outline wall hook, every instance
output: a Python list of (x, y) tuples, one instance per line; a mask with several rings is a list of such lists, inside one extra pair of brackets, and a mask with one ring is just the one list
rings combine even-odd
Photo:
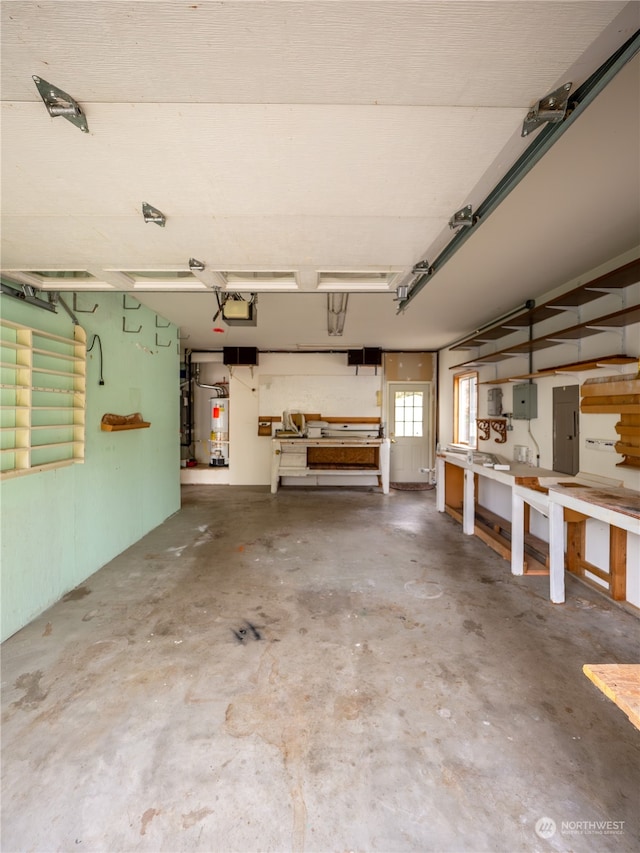
[(159, 317), (156, 313), (155, 322), (156, 328), (168, 328), (171, 324), (170, 322), (164, 323), (162, 323), (162, 324), (158, 322), (159, 318)]
[(141, 303), (137, 302), (133, 305), (127, 305), (127, 297), (126, 293), (124, 294), (123, 295), (123, 309), (128, 310), (137, 310), (141, 307)]
[(72, 298), (73, 311), (79, 313), (94, 313), (98, 307), (98, 303), (94, 304), (93, 309), (80, 309), (77, 305), (77, 294), (73, 291)]
[(165, 344), (161, 344), (158, 339), (158, 336), (157, 331), (155, 336), (156, 342), (156, 346), (161, 347), (167, 348), (171, 346), (171, 341), (168, 342), (170, 343)]
[(123, 321), (122, 328), (123, 332), (136, 334), (140, 332), (142, 328), (141, 324), (136, 330), (126, 328), (126, 319), (127, 318), (123, 317)]

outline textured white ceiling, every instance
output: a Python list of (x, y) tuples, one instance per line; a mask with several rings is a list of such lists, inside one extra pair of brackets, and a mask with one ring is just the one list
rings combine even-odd
[[(520, 138), (521, 121), (534, 101), (568, 78), (576, 87), (640, 25), (639, 3), (593, 2), (406, 2), (402, 0), (219, 2), (18, 2), (2, 3), (2, 266), (4, 270), (86, 269), (110, 284), (124, 285), (112, 270), (185, 269), (191, 256), (213, 270), (295, 270), (300, 290), (315, 290), (318, 270), (394, 272), (400, 281), (420, 258), (435, 256), (452, 236), (447, 219), (466, 203), (478, 204), (530, 141)], [(500, 208), (398, 318), (390, 294), (352, 294), (342, 345), (436, 348), (515, 305), (548, 290), (638, 244), (638, 59), (619, 75)], [(139, 297), (179, 325), (198, 349), (232, 343), (281, 348), (337, 342), (327, 336), (325, 294), (260, 294), (258, 327), (211, 332), (214, 294), (164, 293)], [(90, 132), (85, 135), (62, 118), (49, 117), (32, 82), (35, 73), (74, 96), (86, 113)], [(168, 216), (165, 229), (142, 221), (141, 202), (149, 202)]]

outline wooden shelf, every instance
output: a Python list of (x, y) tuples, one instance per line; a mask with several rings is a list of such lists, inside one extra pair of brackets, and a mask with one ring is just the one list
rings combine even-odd
[(635, 364), (639, 361), (635, 356), (613, 355), (603, 357), (554, 366), (531, 373), (517, 375), (503, 378), (483, 381), (479, 384), (486, 385), (500, 385), (512, 382), (545, 377), (565, 373), (576, 373), (603, 368)]
[(640, 467), (640, 372), (616, 377), (604, 377), (600, 379), (590, 379), (581, 385), (581, 400), (580, 409), (583, 414), (618, 414), (622, 417), (615, 427), (617, 435), (624, 437), (615, 444), (615, 452), (624, 457), (621, 466)]
[(558, 315), (561, 311), (582, 306), (601, 297), (606, 292), (620, 289), (637, 283), (640, 279), (640, 260), (636, 260), (584, 284), (530, 310), (524, 311), (503, 322), (483, 331), (479, 331), (453, 346), (451, 350), (475, 349), (488, 342), (498, 340), (516, 331)]
[(454, 365), (450, 369), (470, 368), (493, 364), (512, 358), (525, 355), (562, 344), (566, 342), (578, 340), (612, 329), (622, 328), (630, 324), (640, 323), (640, 305), (627, 307), (621, 310), (530, 340), (516, 344), (499, 351), (472, 359), (468, 361)]
[(101, 430), (110, 432), (114, 431), (118, 431), (147, 428), (151, 426), (151, 422), (140, 422), (138, 423), (117, 425), (101, 423)]

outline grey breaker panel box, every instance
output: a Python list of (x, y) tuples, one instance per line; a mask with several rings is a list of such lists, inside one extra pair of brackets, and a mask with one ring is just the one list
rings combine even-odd
[(524, 419), (528, 420), (537, 418), (537, 385), (529, 383), (513, 385), (513, 419)]

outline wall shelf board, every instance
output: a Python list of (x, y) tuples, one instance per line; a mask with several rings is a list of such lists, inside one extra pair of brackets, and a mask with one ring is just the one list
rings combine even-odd
[(499, 339), (513, 333), (514, 330), (523, 329), (557, 315), (561, 311), (577, 308), (599, 298), (604, 294), (630, 286), (640, 281), (640, 258), (631, 262), (571, 290), (543, 304), (517, 314), (512, 318), (484, 331), (477, 331), (464, 340), (451, 347), (450, 350), (461, 350), (478, 348), (487, 342)]
[(536, 372), (483, 381), (479, 384), (488, 385), (499, 385), (517, 381), (540, 378), (567, 373), (577, 373), (600, 369), (612, 370), (618, 368), (626, 369), (629, 364), (638, 364), (638, 359), (631, 356), (616, 355), (607, 356), (550, 367)]
[(101, 430), (109, 432), (118, 431), (147, 428), (151, 426), (151, 422), (142, 422), (138, 423), (117, 425), (101, 423)]

